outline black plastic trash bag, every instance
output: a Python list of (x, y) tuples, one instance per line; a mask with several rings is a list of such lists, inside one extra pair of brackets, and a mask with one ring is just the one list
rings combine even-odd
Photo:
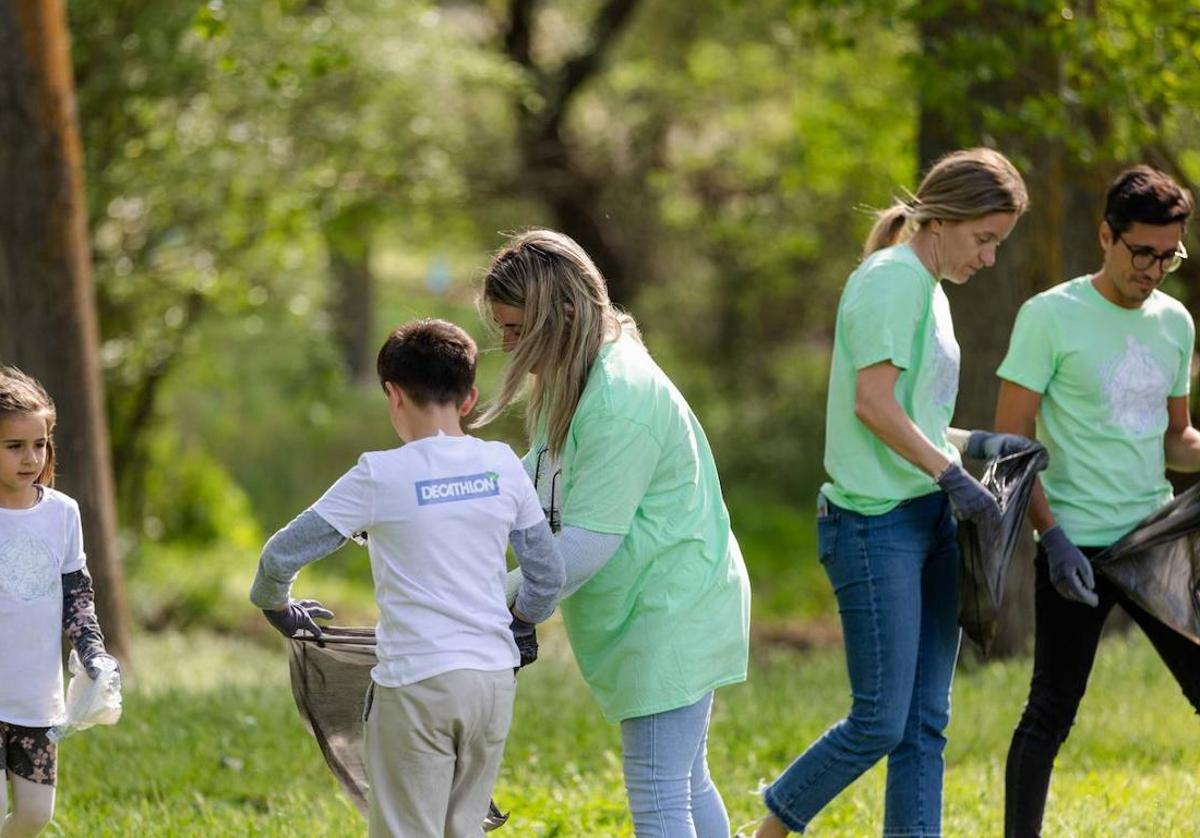
[(1108, 578), (1133, 601), (1166, 625), (1195, 642), (1200, 643), (1200, 484), (1192, 487), (1143, 520), (1128, 534), (1091, 559), (1093, 566)]
[[(366, 818), (368, 810), (363, 721), (366, 694), (371, 681), (369, 672), (377, 664), (375, 628), (326, 627), (320, 642), (307, 638), (290, 640), (290, 673), (293, 696), (302, 718), (316, 740), (329, 767), (362, 815)], [(483, 823), (483, 831), (492, 831), (504, 825), (509, 816), (500, 812), (494, 802), (489, 802), (489, 811)]]
[(995, 496), (1002, 512), (999, 526), (982, 526), (972, 521), (959, 521), (958, 540), (961, 557), (959, 621), (965, 633), (987, 654), (997, 631), (997, 620), (1003, 596), (1007, 571), (1018, 541), (1037, 474), (1047, 466), (1049, 458), (1044, 446), (1037, 445), (1018, 453), (994, 459), (988, 463), (981, 481)]

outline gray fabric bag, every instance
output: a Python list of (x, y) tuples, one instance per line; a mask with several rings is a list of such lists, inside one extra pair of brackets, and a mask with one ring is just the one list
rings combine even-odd
[[(363, 816), (368, 812), (363, 721), (367, 692), (371, 682), (370, 672), (377, 662), (375, 628), (331, 627), (325, 627), (320, 641), (307, 638), (291, 640), (289, 657), (292, 693), (303, 721), (316, 740), (328, 766)], [(507, 821), (509, 815), (500, 813), (493, 800), (483, 824), (484, 831), (496, 830)]]

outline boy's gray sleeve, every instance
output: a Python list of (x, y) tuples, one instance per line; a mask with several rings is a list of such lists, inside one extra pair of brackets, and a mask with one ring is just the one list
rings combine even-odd
[(527, 620), (535, 623), (543, 621), (552, 614), (565, 580), (565, 573), (563, 559), (547, 522), (544, 518), (538, 524), (523, 530), (515, 530), (510, 533), (510, 541), (519, 565), (523, 581), (517, 594), (514, 608), (517, 613)]
[(301, 568), (339, 549), (348, 540), (314, 510), (309, 508), (272, 536), (264, 546), (250, 593), (250, 601), (259, 608), (269, 610), (282, 608), (288, 603), (292, 583)]

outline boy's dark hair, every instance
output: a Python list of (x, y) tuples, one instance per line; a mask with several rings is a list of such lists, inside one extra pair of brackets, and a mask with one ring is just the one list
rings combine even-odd
[(391, 382), (402, 389), (408, 397), (421, 406), (453, 403), (458, 407), (465, 401), (474, 384), (477, 361), (477, 347), (472, 338), (457, 325), (440, 319), (425, 318), (407, 323), (395, 329), (381, 347), (377, 360), (377, 370), (381, 385)]
[(1166, 174), (1147, 165), (1140, 165), (1127, 169), (1119, 174), (1110, 187), (1107, 194), (1104, 219), (1116, 235), (1122, 234), (1136, 222), (1161, 227), (1173, 223), (1185, 224), (1192, 211), (1194, 205), (1192, 194)]

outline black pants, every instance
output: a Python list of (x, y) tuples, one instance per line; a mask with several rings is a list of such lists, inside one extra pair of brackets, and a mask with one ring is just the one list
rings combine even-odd
[[(1005, 835), (1014, 838), (1040, 835), (1044, 809), (1054, 760), (1062, 743), (1066, 740), (1088, 681), (1105, 618), (1114, 606), (1119, 604), (1141, 628), (1176, 679), (1192, 706), (1200, 713), (1200, 646), (1160, 622), (1127, 598), (1108, 579), (1096, 573), (1096, 591), (1100, 601), (1096, 608), (1061, 597), (1050, 582), (1046, 557), (1040, 545), (1036, 556), (1035, 621), (1035, 655), (1030, 694), (1013, 736), (1007, 760), (1006, 773)], [(1082, 548), (1089, 557), (1099, 552), (1101, 548)]]

